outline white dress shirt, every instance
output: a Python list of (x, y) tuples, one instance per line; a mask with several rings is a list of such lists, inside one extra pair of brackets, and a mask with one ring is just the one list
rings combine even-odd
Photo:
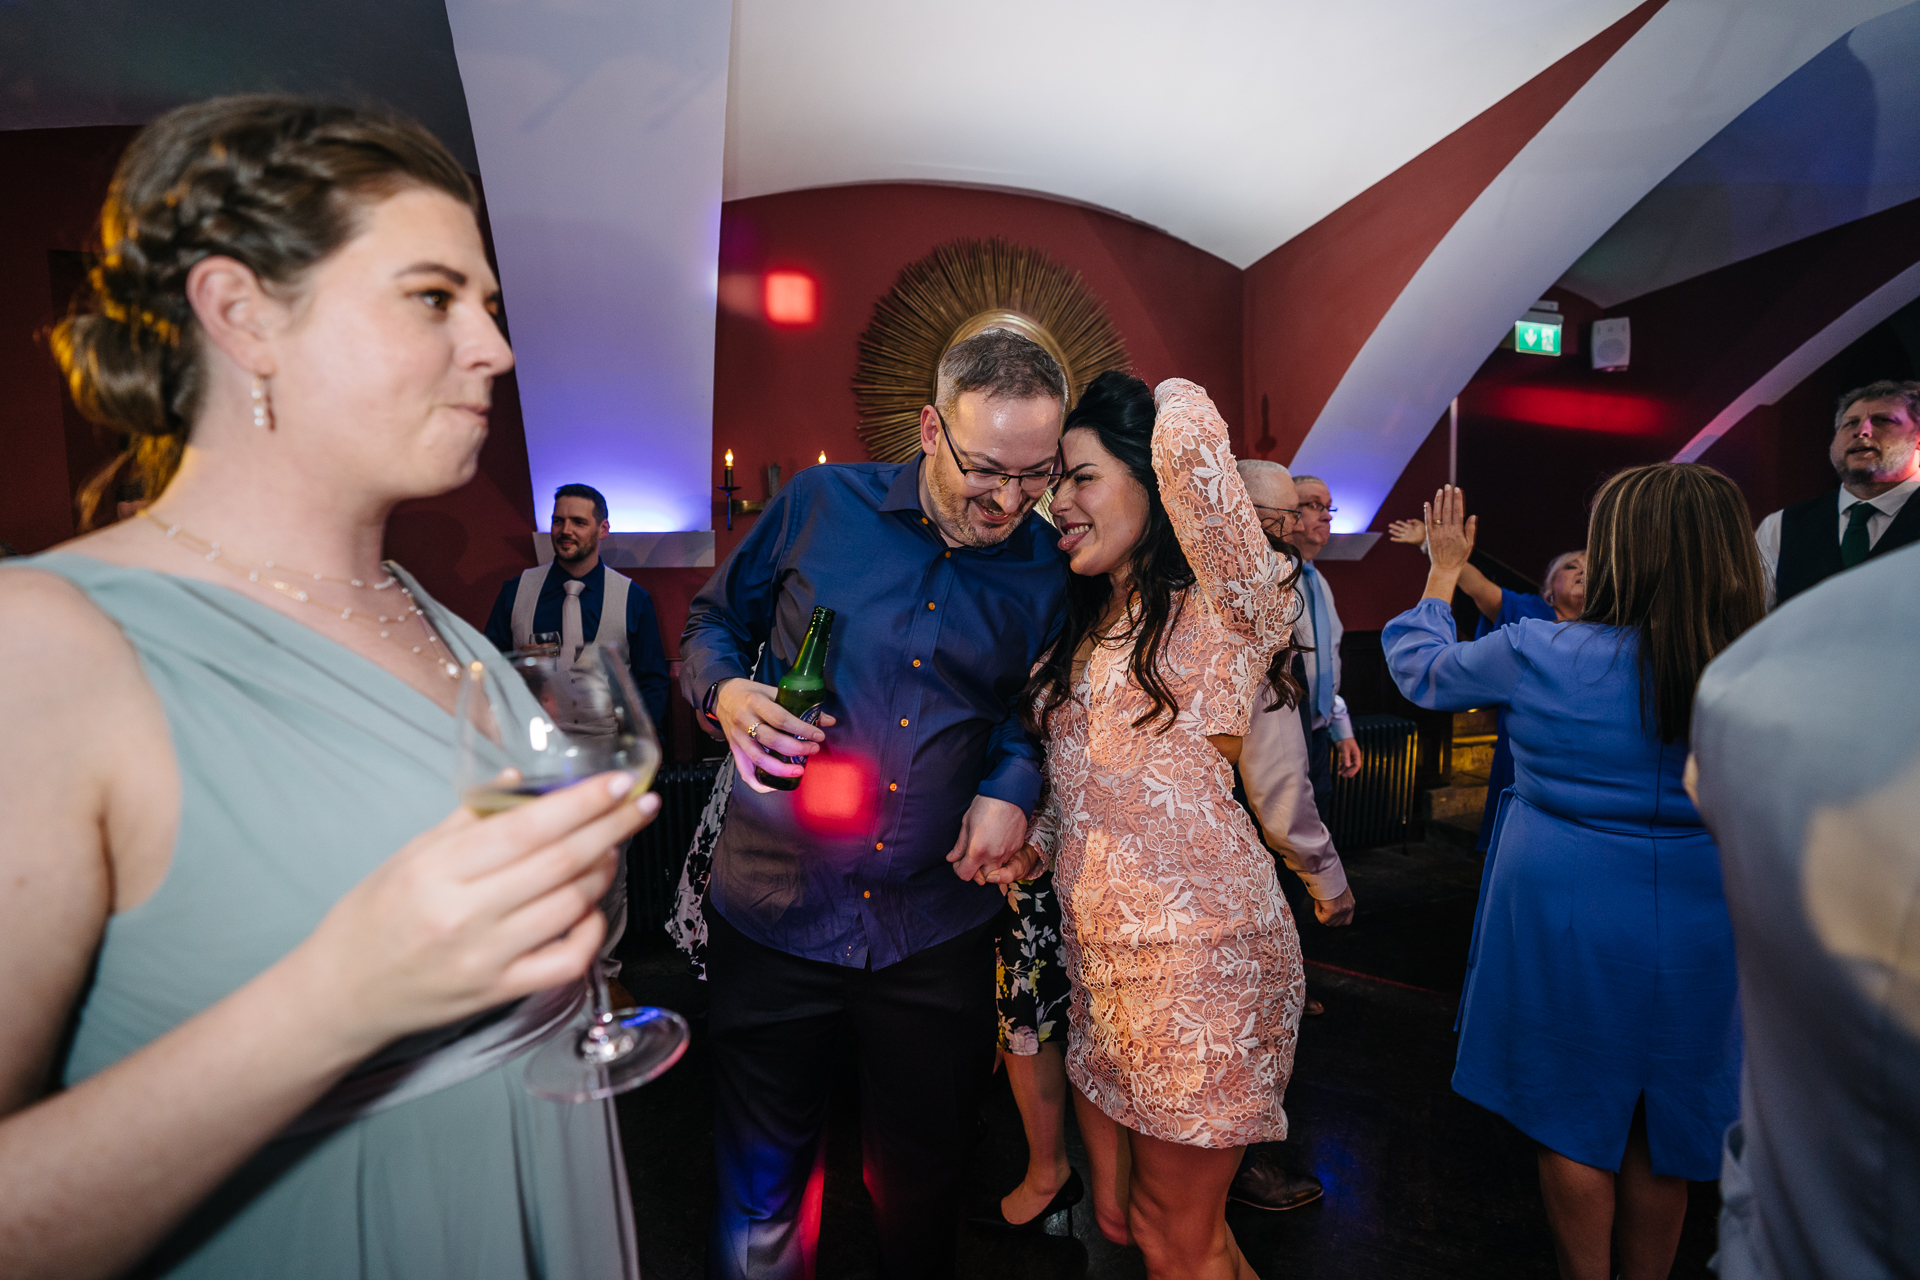
[(1283, 706), (1270, 712), (1263, 709), (1273, 698), (1265, 685), (1256, 695), (1247, 735), (1243, 738), (1238, 766), (1242, 784), (1268, 844), (1303, 881), (1313, 899), (1325, 901), (1340, 897), (1349, 886), (1330, 834), (1318, 816), (1308, 775), (1308, 748), (1298, 710)]
[[(1343, 633), (1343, 627), (1324, 574), (1302, 575), (1300, 585), (1304, 590), (1310, 581), (1315, 587), (1313, 605), (1326, 620), (1329, 638), (1327, 660), (1334, 692), (1331, 716), (1325, 717), (1314, 714), (1313, 730), (1330, 728), (1332, 738), (1337, 742), (1354, 737), (1347, 706), (1339, 692), (1341, 676), (1340, 643)], [(1308, 686), (1306, 697), (1310, 709), (1314, 704), (1313, 692), (1318, 689), (1323, 655), (1315, 651), (1303, 655)], [(1304, 612), (1295, 625), (1303, 631), (1302, 642), (1312, 645), (1311, 616)]]
[[(1838, 490), (1836, 500), (1837, 536), (1844, 537), (1849, 520), (1847, 512), (1857, 503), (1865, 502), (1875, 510), (1867, 519), (1869, 547), (1874, 547), (1909, 499), (1920, 486), (1920, 477), (1907, 480), (1873, 499), (1859, 499), (1844, 488)], [(1772, 608), (1776, 598), (1775, 582), (1780, 552), (1783, 511), (1775, 511), (1764, 518), (1756, 530), (1755, 538), (1766, 576), (1768, 607)]]

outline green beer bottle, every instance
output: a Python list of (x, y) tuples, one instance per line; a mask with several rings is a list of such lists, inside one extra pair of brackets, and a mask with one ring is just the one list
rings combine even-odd
[[(824, 674), (827, 645), (834, 618), (834, 610), (824, 607), (816, 607), (794, 664), (778, 683), (776, 697), (777, 705), (811, 725), (817, 723), (821, 714), (820, 704), (826, 692)], [(802, 778), (776, 776), (756, 767), (756, 777), (763, 784), (782, 791), (793, 791), (799, 786)], [(805, 756), (788, 757), (770, 753), (793, 764), (805, 765)]]

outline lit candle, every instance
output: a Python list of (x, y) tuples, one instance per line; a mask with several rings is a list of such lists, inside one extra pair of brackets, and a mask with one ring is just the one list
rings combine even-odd
[(825, 464), (827, 460), (824, 450), (822, 450), (818, 456), (818, 464)]
[(732, 449), (727, 449), (724, 456), (724, 485), (728, 487), (733, 486), (734, 480), (733, 476), (734, 456)]

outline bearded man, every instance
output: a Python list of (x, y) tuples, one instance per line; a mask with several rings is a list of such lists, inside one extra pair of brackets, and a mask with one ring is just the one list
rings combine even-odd
[(671, 679), (654, 607), (649, 594), (635, 582), (604, 565), (599, 554), (600, 541), (611, 531), (605, 499), (598, 491), (585, 484), (566, 484), (556, 491), (550, 526), (554, 560), (504, 581), (484, 631), (488, 639), (504, 652), (534, 644), (536, 637), (553, 637), (570, 659), (577, 659), (583, 648), (612, 639), (626, 643), (631, 674), (653, 721), (664, 730)]
[(1840, 400), (1828, 456), (1842, 484), (1837, 493), (1822, 495), (1768, 515), (1756, 530), (1756, 540), (1776, 604), (1866, 560), (1920, 541), (1920, 505), (1908, 501), (1920, 486), (1920, 382), (1883, 380), (1849, 391)]
[[(814, 466), (798, 472), (693, 602), (682, 643), (682, 688), (735, 758), (738, 776), (713, 858), (706, 918), (718, 1192), (708, 1251), (711, 1276), (763, 1280), (811, 1275), (820, 1213), (824, 1130), (834, 1063), (850, 1024), (859, 1060), (864, 1162), (887, 1276), (952, 1276), (963, 1171), (994, 1044), (994, 919), (1003, 902), (998, 888), (973, 881), (1020, 850), (1041, 788), (1040, 751), (1021, 729), (1012, 705), (1056, 630), (1068, 573), (1049, 526), (1027, 517), (1056, 477), (1067, 387), (1059, 365), (1036, 343), (995, 328), (953, 346), (939, 364), (934, 402), (921, 411), (921, 453), (912, 462)], [(833, 609), (822, 716), (810, 724), (777, 705), (775, 685), (795, 660), (815, 606)], [(801, 777), (798, 790), (774, 790), (755, 776)]]

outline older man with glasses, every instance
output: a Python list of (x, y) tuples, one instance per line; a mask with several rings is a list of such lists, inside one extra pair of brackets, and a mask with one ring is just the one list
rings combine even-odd
[[(820, 1214), (822, 1146), (833, 1066), (849, 1028), (857, 1043), (866, 1184), (873, 1198), (885, 1275), (910, 1278), (952, 1276), (962, 1176), (994, 1045), (994, 928), (1002, 894), (973, 878), (1019, 851), (1041, 789), (1040, 754), (1011, 711), (1035, 661), (1052, 641), (1068, 577), (1049, 526), (1027, 518), (1056, 475), (1067, 385), (1059, 365), (1036, 343), (995, 328), (958, 343), (941, 359), (934, 399), (921, 413), (922, 454), (909, 463), (811, 467), (794, 476), (694, 602), (683, 640), (683, 689), (733, 751), (739, 779), (714, 853), (707, 912), (718, 1192), (708, 1254), (713, 1277), (795, 1278), (811, 1274)], [(776, 681), (794, 661), (815, 605), (836, 611), (827, 651), (825, 714), (811, 725), (776, 704)], [(791, 778), (810, 760), (821, 773), (814, 786), (779, 792), (755, 781), (755, 768)]]
[(1299, 518), (1287, 536), (1305, 560), (1300, 586), (1307, 613), (1298, 626), (1309, 636), (1313, 651), (1305, 655), (1301, 666), (1308, 693), (1301, 709), (1310, 747), (1310, 775), (1316, 807), (1324, 820), (1328, 814), (1334, 771), (1344, 778), (1356, 776), (1363, 762), (1344, 700), (1339, 693), (1341, 674), (1340, 644), (1343, 631), (1330, 586), (1312, 563), (1331, 541), (1331, 517), (1337, 511), (1325, 481), (1315, 476), (1294, 476)]

